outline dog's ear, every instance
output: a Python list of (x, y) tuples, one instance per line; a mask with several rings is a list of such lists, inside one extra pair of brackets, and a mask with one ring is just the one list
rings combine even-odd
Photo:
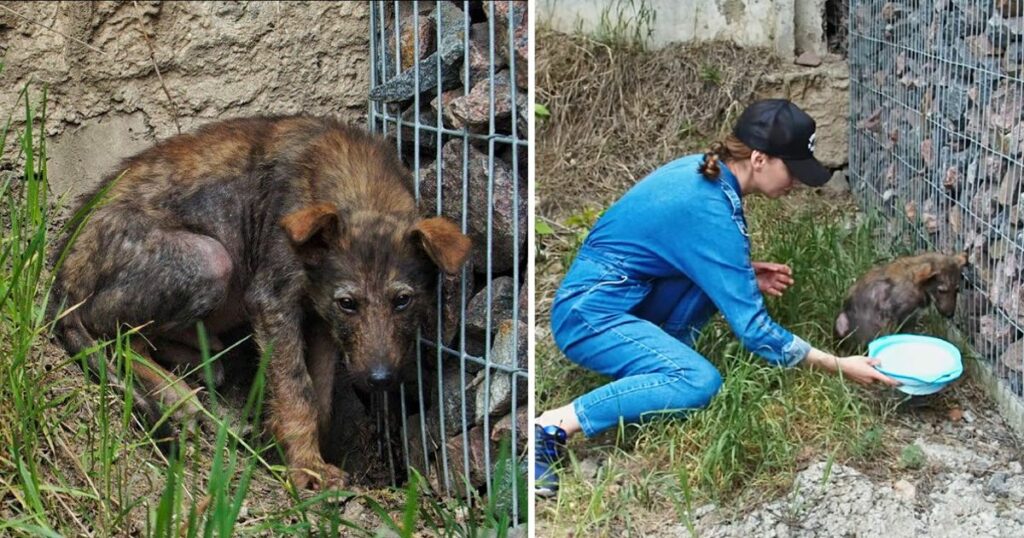
[(444, 217), (435, 217), (419, 220), (410, 231), (410, 235), (413, 240), (418, 241), (428, 255), (441, 270), (448, 274), (454, 274), (458, 272), (468, 257), (472, 246), (470, 238), (463, 234), (455, 223)]
[(283, 217), (280, 222), (294, 246), (305, 250), (324, 248), (333, 243), (338, 243), (341, 238), (344, 224), (343, 220), (337, 209), (332, 204), (320, 203), (301, 208)]
[(914, 269), (913, 274), (914, 283), (919, 285), (924, 283), (938, 275), (939, 271), (933, 263), (929, 262), (923, 262)]
[(966, 266), (969, 262), (968, 254), (966, 252), (960, 253), (954, 256), (957, 266), (961, 269)]

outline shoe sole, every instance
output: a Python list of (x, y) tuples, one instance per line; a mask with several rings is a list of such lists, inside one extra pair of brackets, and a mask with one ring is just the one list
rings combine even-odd
[(549, 498), (555, 496), (558, 492), (557, 487), (556, 489), (544, 488), (535, 488), (534, 492), (535, 496), (537, 496), (545, 498)]

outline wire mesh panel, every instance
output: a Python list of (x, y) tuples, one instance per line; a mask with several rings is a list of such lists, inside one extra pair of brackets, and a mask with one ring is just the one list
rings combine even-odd
[(498, 2), (371, 2), (371, 84), (369, 122), (372, 130), (393, 139), (406, 165), (413, 171), (413, 186), (423, 214), (447, 216), (474, 242), (470, 259), (458, 275), (440, 276), (429, 327), (422, 330), (415, 371), (410, 373), (395, 404), (380, 414), (383, 430), (397, 439), (382, 438), (381, 450), (390, 451), (396, 484), (417, 470), (438, 494), (465, 498), (471, 504), (485, 498), (505, 508), (515, 523), (525, 518), (525, 479), (514, 459), (525, 454), (527, 414), (527, 297), (526, 283), (527, 191), (527, 2), (502, 0)]
[(850, 0), (849, 53), (851, 89), (850, 174), (854, 190), (865, 207), (877, 209), (886, 216), (883, 242), (898, 252), (936, 250), (948, 253), (967, 252), (969, 261), (957, 308), (956, 323), (1000, 381), (1000, 390), (1023, 402), (1024, 341), (1021, 329), (1024, 319), (1024, 219), (1020, 194), (1024, 173), (1024, 78), (1024, 0), (964, 0), (914, 1)]

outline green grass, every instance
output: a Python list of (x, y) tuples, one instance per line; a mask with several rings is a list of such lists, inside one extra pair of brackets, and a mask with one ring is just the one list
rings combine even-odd
[[(490, 499), (442, 500), (430, 496), (416, 473), (405, 487), (378, 490), (357, 496), (350, 492), (295, 492), (286, 482), (278, 446), (262, 436), (240, 437), (219, 411), (223, 404), (210, 389), (203, 410), (213, 427), (182, 427), (175, 450), (164, 457), (133, 415), (131, 391), (120, 391), (107, 382), (115, 374), (100, 360), (99, 382), (87, 382), (81, 368), (84, 356), (66, 357), (50, 340), (51, 322), (46, 315), (53, 279), (47, 260), (52, 241), (85, 222), (104, 192), (62, 225), (55, 219), (64, 200), (50, 200), (45, 132), (46, 94), (33, 95), (27, 86), (18, 96), (19, 114), (24, 112), (24, 126), (13, 130), (11, 117), (4, 124), (0, 147), (15, 143), (17, 172), (0, 172), (0, 360), (0, 536), (195, 536), (268, 535), (372, 536), (383, 527), (402, 537), (423, 533), (452, 536), (504, 535), (511, 525), (510, 484), (518, 485), (520, 522), (526, 521), (526, 487), (521, 469), (505, 443), (494, 461), (493, 482), (497, 491)], [(110, 366), (125, 383), (131, 383), (131, 362), (145, 360), (130, 349), (131, 329), (97, 346), (111, 358)], [(260, 432), (266, 364), (264, 356), (240, 417)], [(344, 510), (354, 502), (366, 507), (357, 521), (346, 519)], [(202, 356), (206, 379), (213, 379), (209, 365), (223, 354)]]
[[(592, 33), (594, 40), (616, 49), (634, 49), (645, 50), (653, 33), (653, 27), (657, 17), (657, 11), (647, 4), (646, 0), (614, 0), (601, 9), (598, 22)], [(583, 21), (578, 21), (577, 26), (581, 27)], [(579, 27), (576, 33), (581, 33)]]
[[(868, 390), (815, 370), (775, 368), (743, 348), (719, 315), (705, 328), (696, 347), (722, 372), (725, 384), (707, 409), (692, 413), (686, 420), (667, 419), (640, 426), (631, 425), (593, 440), (576, 439), (572, 446), (577, 453), (567, 462), (558, 498), (538, 505), (538, 518), (556, 534), (595, 535), (664, 524), (664, 514), (674, 514), (677, 523), (692, 531), (694, 509), (709, 502), (734, 506), (784, 492), (803, 463), (814, 460), (865, 461), (881, 455), (885, 434), (884, 418), (889, 405)], [(772, 318), (821, 349), (837, 350), (831, 328), (846, 291), (859, 274), (890, 255), (875, 249), (876, 218), (853, 224), (851, 207), (821, 206), (813, 193), (800, 193), (797, 200), (747, 199), (747, 218), (753, 234), (752, 259), (790, 264), (796, 282), (782, 298), (767, 299)], [(609, 380), (584, 370), (565, 360), (549, 340), (538, 344), (537, 369), (537, 411), (567, 403), (576, 396)], [(602, 461), (596, 477), (583, 477), (577, 460), (587, 457)], [(573, 224), (563, 223), (582, 238), (589, 219), (580, 215)], [(567, 266), (575, 252), (565, 254)]]
[(902, 468), (914, 470), (921, 469), (925, 464), (927, 460), (924, 452), (917, 444), (910, 444), (901, 449), (899, 463)]

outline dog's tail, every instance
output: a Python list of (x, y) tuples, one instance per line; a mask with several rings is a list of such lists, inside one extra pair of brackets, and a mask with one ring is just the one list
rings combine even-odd
[(834, 326), (835, 336), (841, 339), (845, 338), (849, 335), (850, 329), (850, 322), (845, 310), (838, 315)]

